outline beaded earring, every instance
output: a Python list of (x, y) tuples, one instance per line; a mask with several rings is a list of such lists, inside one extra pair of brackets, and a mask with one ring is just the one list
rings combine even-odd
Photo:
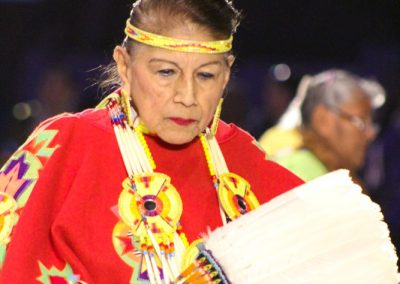
[(218, 104), (212, 121), (211, 128), (211, 132), (214, 136), (216, 134), (218, 127), (218, 125), (221, 113), (222, 108), (222, 104), (224, 100), (225, 99), (221, 98)]
[(121, 106), (123, 110), (123, 111), (126, 115), (128, 124), (129, 126), (133, 127), (133, 122), (132, 117), (131, 106), (130, 102), (131, 98), (130, 94), (125, 90), (123, 89), (121, 89)]

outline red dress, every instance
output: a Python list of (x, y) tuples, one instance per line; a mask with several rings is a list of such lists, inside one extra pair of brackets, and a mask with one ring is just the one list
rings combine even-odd
[[(0, 283), (24, 284), (31, 283), (96, 283), (147, 283), (135, 279), (135, 268), (125, 263), (121, 257), (132, 249), (132, 244), (121, 236), (115, 235), (113, 231), (119, 219), (116, 209), (123, 182), (127, 175), (114, 133), (106, 110), (87, 110), (78, 114), (64, 114), (48, 120), (40, 125), (28, 140), (9, 160), (0, 173), (0, 208), (10, 207), (0, 212), (0, 260), (4, 261), (0, 276)], [(183, 205), (181, 223), (189, 242), (197, 239), (204, 232), (222, 225), (218, 207), (218, 202), (200, 140), (196, 139), (188, 144), (177, 146), (166, 144), (155, 137), (145, 136), (157, 166), (156, 171), (171, 176), (171, 182), (179, 192)], [(230, 171), (244, 177), (249, 183), (261, 204), (302, 183), (300, 179), (280, 166), (265, 159), (265, 155), (256, 145), (252, 137), (235, 126), (220, 122), (217, 138)], [(9, 224), (19, 215), (18, 224), (8, 233)], [(118, 254), (114, 246), (116, 242), (123, 251)], [(13, 199), (19, 205), (13, 206)], [(8, 235), (12, 241), (7, 241)]]

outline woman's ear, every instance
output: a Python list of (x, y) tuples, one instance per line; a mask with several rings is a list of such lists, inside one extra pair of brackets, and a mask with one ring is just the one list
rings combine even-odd
[(233, 55), (229, 55), (227, 58), (227, 63), (229, 68), (231, 68), (235, 60), (235, 57)]
[(119, 76), (120, 76), (122, 83), (124, 87), (125, 88), (129, 89), (129, 82), (130, 84), (129, 75), (130, 57), (129, 55), (125, 48), (121, 46), (116, 46), (113, 53), (113, 57), (116, 63)]

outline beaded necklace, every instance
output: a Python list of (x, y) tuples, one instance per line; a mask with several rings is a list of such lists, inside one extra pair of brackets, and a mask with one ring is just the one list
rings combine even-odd
[[(171, 178), (163, 173), (154, 172), (156, 165), (143, 133), (148, 134), (147, 130), (127, 103), (122, 102), (118, 94), (112, 94), (108, 99), (107, 107), (114, 131), (128, 176), (122, 183), (123, 187), (118, 203), (118, 212), (123, 223), (129, 227), (129, 233), (132, 238), (132, 243), (139, 245), (148, 280), (151, 284), (171, 283), (176, 280), (181, 270), (182, 257), (189, 245), (180, 223), (180, 218), (183, 210), (182, 201), (178, 192), (171, 182)], [(218, 143), (208, 127), (199, 137), (205, 156), (213, 185), (218, 195), (220, 213), (223, 224), (235, 219), (259, 206), (257, 199), (250, 189), (250, 184), (243, 178), (229, 171)]]

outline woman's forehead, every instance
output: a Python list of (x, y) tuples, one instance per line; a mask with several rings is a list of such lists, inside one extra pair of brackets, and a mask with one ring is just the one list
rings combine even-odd
[(349, 94), (348, 99), (346, 102), (347, 104), (352, 105), (371, 105), (371, 100), (369, 96), (360, 88), (353, 88)]
[(179, 51), (174, 51), (156, 47), (149, 46), (144, 44), (138, 45), (133, 59), (131, 64), (155, 64), (160, 63), (173, 64), (177, 66), (182, 68), (186, 66), (191, 66), (197, 68), (204, 66), (219, 66), (224, 67), (227, 60), (227, 54), (213, 54), (195, 53), (191, 53)]
[(370, 99), (366, 96), (360, 93), (352, 97), (352, 99), (342, 104), (342, 109), (345, 110), (350, 111), (351, 113), (363, 115), (368, 115), (372, 113), (372, 107)]

